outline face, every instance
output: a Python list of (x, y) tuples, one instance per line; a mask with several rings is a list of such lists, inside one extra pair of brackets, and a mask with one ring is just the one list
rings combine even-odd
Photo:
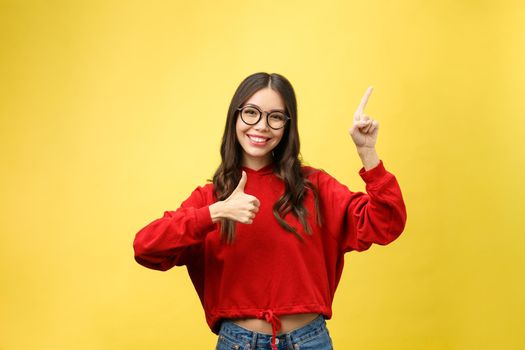
[(253, 125), (245, 124), (238, 114), (236, 125), (236, 134), (243, 151), (243, 166), (257, 170), (271, 163), (272, 159), (271, 151), (278, 145), (283, 136), (285, 128), (276, 130), (269, 127), (267, 123), (266, 112), (277, 110), (285, 112), (285, 105), (283, 100), (279, 93), (269, 88), (264, 88), (253, 94), (243, 105), (251, 104), (257, 106), (264, 114), (257, 124)]

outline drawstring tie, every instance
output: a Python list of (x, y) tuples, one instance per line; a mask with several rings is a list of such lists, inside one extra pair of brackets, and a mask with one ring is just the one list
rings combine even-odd
[(259, 312), (259, 313), (257, 317), (260, 319), (264, 319), (272, 325), (272, 334), (271, 345), (273, 350), (277, 350), (277, 348), (275, 342), (276, 338), (276, 334), (281, 328), (281, 322), (271, 309), (269, 309)]

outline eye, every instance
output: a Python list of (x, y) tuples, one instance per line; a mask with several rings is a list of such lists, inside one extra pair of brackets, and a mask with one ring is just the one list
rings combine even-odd
[(285, 114), (277, 113), (271, 113), (269, 117), (271, 120), (278, 121), (282, 122), (283, 121), (286, 119), (284, 115)]

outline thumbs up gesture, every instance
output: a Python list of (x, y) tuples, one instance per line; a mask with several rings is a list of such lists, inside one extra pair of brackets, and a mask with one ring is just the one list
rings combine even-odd
[(230, 195), (229, 197), (222, 201), (210, 205), (210, 213), (214, 222), (220, 218), (227, 218), (245, 224), (251, 224), (256, 214), (259, 210), (260, 202), (256, 197), (245, 193), (244, 190), (247, 180), (247, 176), (245, 171), (243, 171), (239, 183), (235, 189)]
[(365, 93), (354, 115), (352, 127), (349, 129), (349, 133), (358, 149), (374, 149), (377, 139), (379, 124), (376, 120), (371, 119), (368, 115), (364, 114), (364, 109), (373, 90), (370, 86)]

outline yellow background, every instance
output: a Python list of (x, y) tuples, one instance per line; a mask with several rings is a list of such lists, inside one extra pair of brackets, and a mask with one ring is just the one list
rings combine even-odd
[(213, 349), (217, 338), (207, 327), (201, 307), (185, 268), (176, 268), (164, 273), (143, 268), (133, 260), (132, 242), (136, 231), (169, 210), (175, 210), (194, 188), (211, 177), (219, 162), (219, 147), (228, 105), (236, 87), (247, 75), (260, 71), (283, 73), (293, 84), (298, 97), (302, 154), (307, 164), (325, 169), (356, 192), (365, 188), (357, 173), (361, 165), (348, 132), (354, 111), (368, 85), (376, 87), (365, 111), (381, 123), (377, 150), (386, 167), (399, 179), (409, 214), (404, 235), (387, 247), (375, 246), (365, 253), (348, 253), (345, 269), (333, 306), (334, 316), (327, 323), (337, 349), (523, 349), (524, 303), (524, 186), (525, 6), (519, 1), (218, 1), (4, 1), (0, 2), (1, 205), (0, 210), (0, 349)]

